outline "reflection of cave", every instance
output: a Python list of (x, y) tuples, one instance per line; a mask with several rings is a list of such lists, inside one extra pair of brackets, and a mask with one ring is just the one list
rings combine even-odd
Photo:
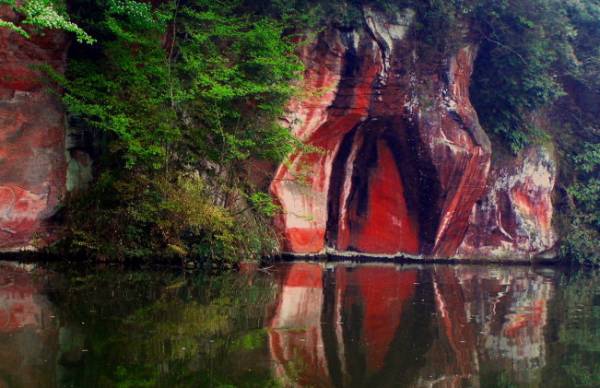
[(433, 245), (439, 217), (436, 205), (439, 190), (432, 164), (422, 160), (415, 129), (400, 116), (381, 118), (372, 118), (360, 124), (345, 136), (333, 164), (328, 199), (327, 244), (337, 250), (376, 253), (402, 252), (412, 254), (429, 253)]
[(509, 380), (524, 385), (536, 380), (545, 367), (547, 312), (554, 285), (528, 267), (503, 269), (473, 266), (464, 267), (448, 266), (427, 267), (328, 265), (301, 263), (278, 264), (275, 271), (280, 287), (268, 328), (270, 352), (276, 377), (286, 386), (352, 387), (419, 386), (451, 387), (474, 386), (489, 386), (495, 373), (503, 371)]

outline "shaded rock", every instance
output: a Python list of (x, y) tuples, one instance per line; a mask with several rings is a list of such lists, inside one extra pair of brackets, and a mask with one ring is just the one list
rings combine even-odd
[(489, 189), (486, 195), (473, 209), (467, 234), (457, 253), (459, 257), (470, 258), (529, 259), (541, 254), (548, 259), (557, 240), (552, 224), (553, 211), (552, 198), (557, 172), (557, 166), (550, 152), (542, 146), (528, 148), (512, 161), (503, 161), (493, 168), (489, 178)]
[[(64, 71), (66, 64), (66, 54), (69, 42), (65, 34), (58, 32), (47, 32), (27, 39), (5, 28), (0, 28), (0, 123), (0, 250), (32, 249), (52, 239), (52, 233), (46, 221), (53, 215), (66, 189), (65, 121), (63, 109), (58, 98), (47, 90), (43, 83), (39, 65), (48, 65), (58, 71)], [(0, 7), (0, 16), (6, 20), (16, 20), (17, 16), (7, 7)]]
[(415, 14), (410, 8), (396, 14), (384, 14), (365, 7), (365, 27), (350, 31), (331, 29), (324, 32), (311, 44), (304, 47), (301, 56), (307, 68), (303, 86), (305, 96), (289, 104), (288, 122), (292, 131), (313, 149), (300, 151), (280, 166), (270, 189), (284, 211), (276, 222), (284, 238), (283, 251), (295, 253), (320, 253), (327, 251), (396, 255), (401, 254), (452, 257), (463, 240), (474, 204), (485, 192), (490, 163), (491, 148), (489, 139), (481, 128), (476, 113), (469, 100), (469, 85), (476, 49), (465, 39), (458, 51), (447, 57), (424, 63), (416, 58), (416, 42), (407, 34)]

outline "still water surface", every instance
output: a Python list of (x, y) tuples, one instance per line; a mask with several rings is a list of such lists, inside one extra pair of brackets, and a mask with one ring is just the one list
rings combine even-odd
[(66, 268), (52, 268), (0, 263), (0, 387), (293, 387), (553, 387), (600, 386), (600, 272), (567, 272), (550, 268), (470, 266), (412, 266), (297, 263), (276, 265), (267, 271), (252, 271), (208, 277), (200, 274), (171, 271), (106, 269), (83, 272)]

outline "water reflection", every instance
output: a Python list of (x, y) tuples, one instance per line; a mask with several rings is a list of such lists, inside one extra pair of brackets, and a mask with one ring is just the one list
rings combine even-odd
[(53, 365), (57, 347), (57, 329), (52, 323), (53, 312), (51, 305), (45, 297), (40, 294), (40, 282), (30, 274), (31, 267), (23, 265), (9, 265), (0, 263), (0, 387), (39, 387), (54, 386), (54, 379), (50, 377), (53, 373)]
[(277, 265), (267, 273), (247, 266), (242, 273), (212, 277), (169, 271), (130, 271), (106, 269), (90, 273), (61, 268), (44, 268), (0, 263), (0, 387), (220, 387), (224, 386), (257, 387), (399, 387), (526, 387), (600, 386), (600, 274), (520, 267), (366, 265), (299, 263)]
[(417, 268), (386, 266), (330, 266), (300, 263), (282, 267), (279, 273), (281, 288), (269, 332), (270, 346), (277, 377), (288, 385), (329, 386), (478, 386), (482, 379), (501, 378), (516, 384), (531, 384), (540, 381), (540, 372), (545, 364), (545, 329), (548, 313), (547, 306), (553, 291), (553, 278), (538, 274), (529, 268), (521, 267), (499, 269), (480, 267), (448, 267)]

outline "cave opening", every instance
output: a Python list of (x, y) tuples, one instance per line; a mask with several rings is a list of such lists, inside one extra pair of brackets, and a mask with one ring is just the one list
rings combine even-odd
[(419, 143), (415, 136), (416, 131), (403, 116), (371, 118), (359, 124), (343, 138), (334, 161), (328, 198), (327, 243), (329, 247), (339, 251), (349, 251), (382, 254), (404, 253), (413, 255), (429, 251), (433, 245), (433, 240), (437, 226), (435, 213), (438, 189), (429, 164), (420, 157)]

